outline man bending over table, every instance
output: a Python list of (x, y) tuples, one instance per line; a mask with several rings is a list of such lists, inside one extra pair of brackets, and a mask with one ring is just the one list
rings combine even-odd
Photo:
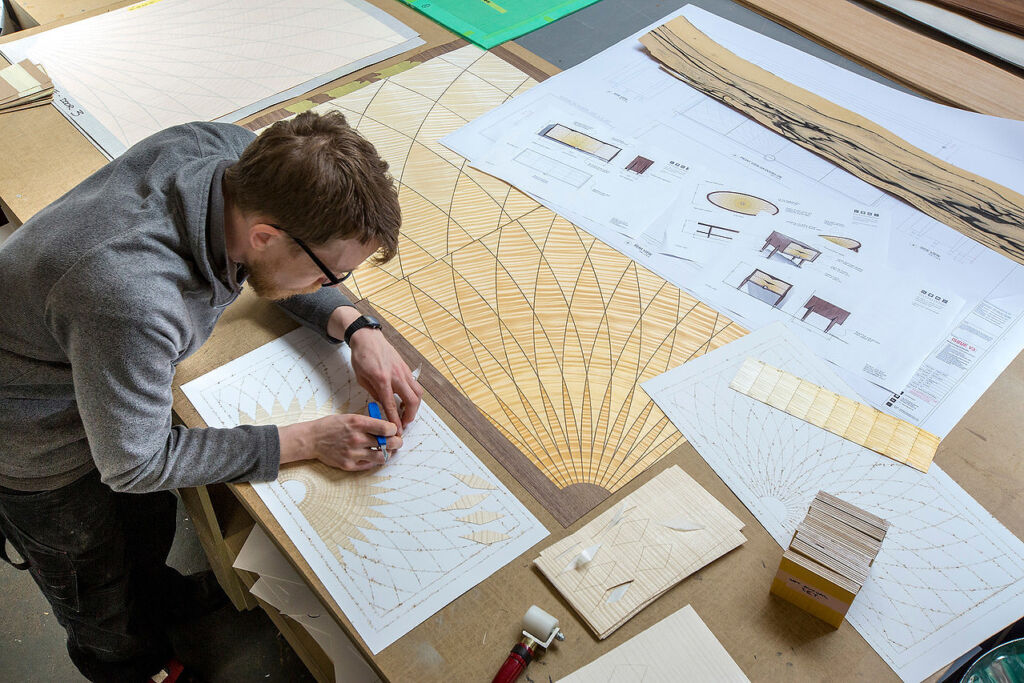
[[(405, 362), (383, 336), (376, 321), (361, 315), (334, 286), (371, 255), (380, 263), (395, 256), (400, 224), (398, 196), (385, 161), (340, 115), (305, 114), (276, 124), (260, 136), (230, 124), (196, 123), (173, 127), (143, 140), (25, 223), (0, 249), (0, 556), (10, 562), (4, 536), (23, 559), (14, 566), (28, 569), (66, 630), (70, 659), (92, 681), (146, 681), (174, 659), (164, 628), (210, 607), (218, 590), (212, 581), (185, 578), (164, 564), (175, 532), (175, 499), (170, 489), (217, 483), (275, 480), (280, 464), (313, 459), (345, 470), (371, 469), (384, 461), (375, 436), (386, 436), (388, 449), (400, 448), (402, 430), (415, 416), (422, 392)], [(247, 280), (257, 295), (274, 300), (289, 315), (334, 342), (348, 342), (358, 380), (384, 407), (387, 421), (343, 413), (291, 426), (241, 426), (231, 429), (190, 429), (170, 424), (174, 367), (198, 349)]]

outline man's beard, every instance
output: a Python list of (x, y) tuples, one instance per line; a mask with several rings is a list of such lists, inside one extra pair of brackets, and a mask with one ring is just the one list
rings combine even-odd
[(253, 288), (256, 295), (262, 298), (278, 301), (298, 295), (312, 293), (321, 289), (321, 284), (314, 284), (306, 288), (295, 290), (282, 289), (275, 282), (273, 277), (277, 269), (277, 262), (273, 259), (258, 259), (250, 262), (247, 266), (249, 273), (248, 282)]

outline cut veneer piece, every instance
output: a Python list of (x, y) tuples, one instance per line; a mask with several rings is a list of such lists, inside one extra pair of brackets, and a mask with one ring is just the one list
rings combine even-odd
[(695, 681), (715, 681), (719, 683), (749, 683), (749, 680), (692, 607), (688, 605), (562, 679), (559, 683), (618, 683), (643, 680), (648, 682), (688, 680)]
[[(603, 639), (675, 584), (745, 541), (741, 530), (743, 523), (680, 468), (673, 465), (576, 532), (542, 551), (534, 563), (577, 612), (599, 638)], [(680, 525), (685, 519), (685, 532), (665, 525)], [(589, 555), (589, 561), (581, 563), (574, 560), (582, 555)]]
[[(705, 94), (723, 102), (793, 142), (827, 159), (855, 176), (903, 200), (924, 213), (1017, 262), (1024, 264), (1024, 195), (952, 165), (917, 148), (877, 124), (822, 97), (798, 87), (733, 54), (696, 29), (684, 17), (678, 17), (642, 37), (641, 41), (669, 72)], [(1021, 79), (1014, 79), (1015, 92), (1024, 91)]]
[(928, 471), (940, 441), (938, 437), (911, 424), (766, 364), (754, 358), (747, 358), (729, 386), (734, 390), (890, 458), (924, 472)]

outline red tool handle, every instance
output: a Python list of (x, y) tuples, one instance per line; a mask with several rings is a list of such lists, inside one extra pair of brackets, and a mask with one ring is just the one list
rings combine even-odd
[(522, 643), (518, 643), (513, 648), (506, 660), (493, 679), (492, 683), (513, 683), (525, 669), (533, 657), (533, 650)]
[(508, 657), (493, 679), (492, 683), (513, 683), (525, 669), (527, 665), (527, 661), (513, 651)]

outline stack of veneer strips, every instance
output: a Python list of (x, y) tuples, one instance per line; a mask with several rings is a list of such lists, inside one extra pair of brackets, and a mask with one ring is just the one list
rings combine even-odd
[(51, 80), (43, 67), (28, 60), (23, 61), (0, 70), (0, 113), (20, 110), (47, 104), (51, 101), (54, 88)]
[(820, 490), (811, 505), (806, 517), (796, 530), (789, 549), (784, 552), (780, 567), (771, 587), (771, 592), (838, 628), (868, 575), (889, 526), (886, 521)]

